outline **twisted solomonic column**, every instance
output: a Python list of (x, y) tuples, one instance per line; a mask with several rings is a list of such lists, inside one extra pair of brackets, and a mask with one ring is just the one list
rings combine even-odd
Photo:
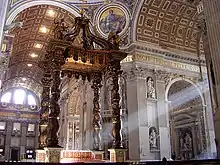
[(43, 78), (42, 76), (41, 82), (43, 87), (41, 99), (40, 115), (39, 128), (38, 140), (39, 142), (39, 149), (43, 149), (45, 147), (46, 143), (45, 139), (47, 132), (48, 117), (49, 113), (50, 95), (50, 90), (52, 78), (51, 77), (51, 71), (50, 58), (50, 54), (46, 53), (48, 54), (45, 54), (45, 59), (40, 62), (39, 67), (41, 67), (44, 71)]
[(94, 93), (93, 104), (94, 105), (93, 110), (93, 137), (94, 141), (93, 145), (93, 149), (99, 151), (97, 150), (101, 150), (101, 137), (100, 133), (101, 129), (101, 115), (99, 99), (100, 99), (100, 90), (102, 86), (101, 84), (102, 78), (102, 77), (101, 73), (95, 73), (93, 79), (93, 83), (91, 87), (92, 87)]
[(39, 148), (41, 148), (45, 147), (45, 139), (46, 133), (47, 131), (46, 126), (48, 122), (49, 107), (50, 97), (50, 91), (51, 79), (51, 75), (49, 71), (48, 71), (46, 72), (45, 72), (43, 77), (41, 81), (43, 86), (42, 96), (41, 103), (40, 115), (39, 128)]
[(59, 89), (61, 81), (60, 77), (61, 67), (65, 62), (62, 58), (63, 52), (64, 51), (62, 48), (56, 47), (50, 52), (53, 58), (52, 63), (52, 85), (51, 89), (50, 106), (49, 115), (48, 120), (47, 133), (46, 143), (47, 147), (59, 147), (58, 142), (58, 138), (57, 134), (59, 129), (59, 124), (58, 119), (60, 112), (60, 107), (58, 103), (60, 96), (60, 89)]
[(115, 60), (111, 62), (109, 68), (110, 74), (112, 78), (112, 84), (111, 95), (112, 113), (112, 122), (113, 124), (112, 135), (114, 139), (113, 140), (113, 148), (117, 149), (122, 148), (122, 144), (121, 129), (121, 124), (120, 101), (119, 86), (118, 82), (119, 78), (119, 76), (122, 72), (121, 70), (120, 61), (117, 61)]

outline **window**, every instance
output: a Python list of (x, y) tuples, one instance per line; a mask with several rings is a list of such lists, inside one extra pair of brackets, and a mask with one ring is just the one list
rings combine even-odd
[(28, 105), (36, 105), (36, 101), (33, 95), (29, 94), (28, 95)]
[(35, 128), (35, 124), (28, 124), (28, 132), (34, 132)]
[(0, 130), (5, 130), (5, 124), (7, 123), (3, 122), (0, 122)]
[[(4, 92), (1, 96), (1, 101), (0, 99), (1, 105), (2, 107), (6, 107), (10, 104), (7, 103), (12, 103), (9, 105), (15, 106), (15, 108), (19, 108), (20, 109), (25, 108), (29, 108), (31, 110), (36, 110), (38, 108), (38, 104), (39, 104), (38, 98), (35, 93), (26, 89), (18, 88), (13, 88), (15, 89), (11, 89), (6, 92)], [(1, 87), (1, 83), (0, 85)]]
[(17, 104), (23, 104), (24, 103), (25, 95), (25, 91), (21, 89), (17, 89), (16, 91), (15, 89), (14, 98), (14, 103)]
[(11, 98), (11, 92), (8, 92), (4, 94), (1, 98), (1, 102), (8, 103), (10, 102)]
[(17, 131), (16, 132), (21, 130), (21, 123), (14, 123), (13, 126), (13, 131)]
[(7, 45), (8, 44), (4, 43), (2, 45), (1, 51), (2, 49), (2, 52), (6, 52), (7, 48)]

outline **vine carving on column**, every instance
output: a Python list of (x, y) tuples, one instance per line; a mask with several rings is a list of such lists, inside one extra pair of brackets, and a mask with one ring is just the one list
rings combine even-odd
[(47, 136), (46, 143), (48, 147), (58, 147), (58, 139), (57, 135), (59, 128), (58, 117), (60, 113), (60, 108), (58, 103), (60, 96), (60, 91), (59, 87), (61, 82), (60, 77), (60, 73), (61, 67), (64, 63), (64, 61), (62, 57), (63, 53), (63, 49), (61, 48), (56, 47), (55, 49), (54, 47), (54, 51), (51, 51), (51, 56), (53, 57), (52, 64), (52, 78), (53, 78), (51, 90), (50, 107), (49, 115), (48, 124)]
[(101, 119), (100, 102), (99, 104), (100, 96), (100, 90), (102, 86), (101, 81), (102, 81), (102, 77), (101, 73), (95, 73), (93, 78), (93, 82), (92, 87), (94, 93), (93, 104), (93, 124), (94, 132), (93, 130), (94, 145), (93, 143), (94, 150), (101, 150), (101, 137), (100, 133), (101, 129)]

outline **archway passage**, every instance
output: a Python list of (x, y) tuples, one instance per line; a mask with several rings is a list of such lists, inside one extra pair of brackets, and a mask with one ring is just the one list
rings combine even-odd
[(181, 160), (191, 159), (195, 158), (199, 158), (204, 149), (204, 145), (206, 138), (203, 110), (202, 98), (197, 88), (190, 83), (184, 80), (180, 80), (173, 83), (168, 91), (169, 109), (171, 142), (173, 158)]

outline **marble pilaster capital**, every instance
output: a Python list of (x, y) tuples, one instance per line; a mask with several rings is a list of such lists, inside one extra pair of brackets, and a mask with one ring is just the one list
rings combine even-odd
[(136, 67), (137, 68), (132, 68), (129, 70), (127, 70), (123, 71), (122, 75), (128, 80), (132, 80), (138, 78), (145, 78), (149, 76), (149, 72), (153, 72), (153, 69), (148, 68)]
[(21, 124), (22, 127), (27, 127), (28, 123), (27, 121), (22, 121)]

